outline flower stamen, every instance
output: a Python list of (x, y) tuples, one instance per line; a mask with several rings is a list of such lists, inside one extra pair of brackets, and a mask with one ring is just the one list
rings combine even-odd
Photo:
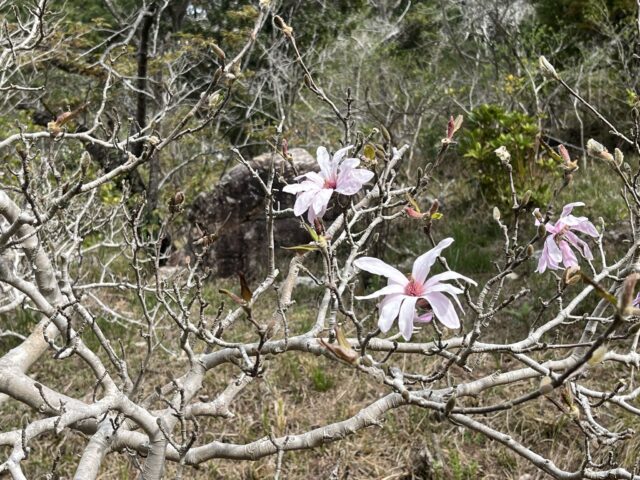
[(409, 281), (405, 287), (405, 294), (409, 296), (419, 297), (423, 295), (424, 291), (424, 288), (422, 284), (418, 283), (411, 277), (409, 277)]
[(337, 185), (337, 177), (336, 179), (333, 175), (331, 178), (325, 179), (324, 184), (324, 188), (327, 189), (336, 189)]

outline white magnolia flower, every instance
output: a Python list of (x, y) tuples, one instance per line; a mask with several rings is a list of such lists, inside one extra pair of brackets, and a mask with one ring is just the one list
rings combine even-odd
[(296, 178), (296, 180), (305, 178), (302, 182), (285, 186), (282, 191), (293, 194), (297, 194), (294, 210), (295, 215), (300, 216), (307, 210), (309, 223), (313, 223), (315, 218), (320, 218), (324, 215), (331, 197), (334, 191), (344, 195), (354, 195), (362, 188), (363, 184), (372, 179), (374, 175), (370, 170), (356, 168), (360, 162), (355, 158), (344, 158), (351, 146), (347, 146), (337, 151), (331, 159), (326, 147), (317, 147), (317, 161), (320, 167), (320, 173), (310, 172)]
[[(452, 329), (460, 328), (460, 321), (454, 305), (446, 294), (451, 295), (462, 311), (462, 307), (457, 297), (464, 290), (443, 282), (447, 280), (458, 279), (463, 280), (475, 286), (476, 282), (458, 273), (451, 271), (444, 272), (427, 278), (431, 268), (443, 250), (453, 243), (453, 239), (448, 238), (441, 241), (436, 247), (417, 258), (414, 262), (411, 275), (407, 277), (395, 268), (378, 259), (371, 257), (362, 257), (353, 262), (356, 267), (374, 274), (383, 276), (389, 279), (387, 286), (367, 296), (355, 297), (359, 299), (368, 299), (382, 296), (386, 297), (379, 304), (380, 315), (378, 325), (382, 332), (388, 332), (397, 317), (400, 331), (407, 341), (411, 338), (414, 322), (429, 322), (434, 316), (445, 326)], [(416, 308), (420, 309), (423, 313), (417, 314)]]

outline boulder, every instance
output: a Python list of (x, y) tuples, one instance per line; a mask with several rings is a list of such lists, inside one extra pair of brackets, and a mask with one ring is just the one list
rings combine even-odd
[[(230, 277), (241, 271), (248, 277), (256, 277), (265, 272), (267, 253), (267, 247), (264, 193), (258, 182), (244, 165), (238, 164), (223, 175), (213, 191), (200, 193), (195, 199), (188, 211), (188, 218), (191, 225), (199, 224), (210, 234), (215, 232), (219, 234), (218, 239), (210, 245), (204, 256), (205, 265), (211, 268), (216, 277)], [(279, 155), (268, 153), (256, 157), (249, 162), (263, 180), (267, 180), (270, 165), (274, 159), (277, 174), (274, 182), (276, 206), (281, 209), (293, 207), (295, 196), (281, 191), (283, 184), (279, 179), (283, 178), (289, 183), (295, 182), (295, 173), (290, 164)], [(300, 220), (292, 216), (288, 218), (277, 218), (274, 225), (276, 248), (310, 242), (309, 234), (301, 227)], [(300, 174), (319, 169), (316, 160), (305, 149), (296, 148), (289, 151), (293, 158), (292, 162)], [(189, 244), (192, 251), (202, 251), (203, 247), (194, 244), (202, 235), (195, 226), (190, 232)]]

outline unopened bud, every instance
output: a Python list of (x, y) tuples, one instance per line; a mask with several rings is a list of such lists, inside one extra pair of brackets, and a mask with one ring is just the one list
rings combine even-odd
[(371, 357), (372, 356), (367, 354), (362, 357), (360, 357), (361, 359), (360, 361), (362, 365), (369, 367), (373, 366), (374, 364), (373, 358)]
[(160, 141), (159, 137), (153, 135), (148, 138), (148, 143), (153, 146), (157, 146), (160, 142)]
[(540, 382), (539, 389), (540, 392), (545, 395), (551, 392), (553, 389), (552, 379), (548, 376), (543, 376)]
[(502, 146), (494, 150), (494, 152), (498, 157), (503, 164), (509, 164), (511, 158), (510, 154), (505, 146)]
[(607, 149), (601, 144), (593, 139), (589, 139), (587, 143), (587, 149), (588, 153), (592, 155), (597, 156), (601, 153)]
[(292, 36), (293, 32), (293, 28), (288, 25), (279, 15), (275, 15), (277, 16), (274, 16), (274, 23), (278, 29), (280, 29), (284, 34), (288, 36)]
[(325, 229), (323, 224), (321, 220), (316, 217), (314, 220), (314, 228), (316, 232), (319, 236), (323, 236), (325, 233)]
[(573, 404), (570, 408), (569, 410), (569, 414), (572, 419), (577, 420), (580, 418), (580, 411), (577, 405)]
[(429, 217), (433, 217), (438, 211), (439, 207), (439, 202), (436, 198), (432, 203), (430, 208), (429, 211)]
[(215, 84), (219, 81), (223, 73), (223, 70), (220, 66), (214, 73), (212, 79), (212, 83)]
[(218, 58), (219, 60), (223, 61), (226, 59), (226, 55), (224, 51), (216, 44), (212, 42), (211, 47), (211, 48)]
[(539, 56), (539, 66), (542, 74), (546, 77), (557, 79), (559, 79), (559, 76), (553, 65), (543, 56)]
[(306, 87), (312, 90), (313, 90), (313, 85), (311, 79), (308, 74), (305, 74), (304, 77), (304, 82)]
[(614, 159), (613, 157), (603, 145), (593, 139), (589, 139), (587, 143), (587, 152), (591, 155), (602, 159), (606, 161), (613, 161)]
[(602, 345), (596, 349), (588, 360), (587, 362), (589, 366), (594, 366), (602, 362), (607, 352), (607, 350), (606, 346)]
[(385, 126), (383, 125), (381, 125), (381, 131), (385, 140), (387, 143), (391, 142), (391, 136), (389, 132)]
[(500, 211), (497, 206), (494, 206), (493, 209), (493, 219), (497, 222), (499, 222), (501, 217), (501, 215)]
[(537, 233), (540, 238), (544, 238), (545, 237), (547, 232), (546, 229), (545, 225), (541, 223), (538, 227)]
[(573, 285), (578, 283), (581, 279), (580, 270), (580, 266), (571, 266), (564, 270), (563, 275), (563, 283), (566, 285)]
[(220, 90), (218, 90), (210, 95), (207, 101), (208, 102), (208, 106), (210, 109), (214, 109), (218, 107), (222, 101), (223, 100), (223, 96)]
[(544, 217), (543, 216), (538, 208), (537, 208), (532, 212), (537, 221), (541, 223), (544, 221)]
[(624, 161), (624, 156), (622, 152), (622, 151), (615, 147), (614, 152), (614, 158), (615, 162), (618, 167), (621, 167)]
[(635, 288), (637, 283), (640, 278), (640, 274), (636, 273), (632, 273), (626, 277), (623, 283), (622, 293), (621, 293), (619, 310), (624, 317), (630, 315), (635, 302), (634, 297)]
[(445, 406), (445, 415), (449, 415), (452, 411), (454, 408), (456, 404), (456, 396), (454, 395), (450, 397)]
[(526, 206), (529, 202), (531, 198), (532, 195), (532, 191), (531, 190), (527, 190), (523, 196), (521, 200), (521, 204), (522, 206)]
[(177, 206), (181, 205), (184, 201), (185, 200), (185, 196), (183, 192), (181, 191), (177, 191), (174, 196), (173, 199), (173, 204)]
[(534, 248), (533, 245), (529, 244), (527, 247), (526, 252), (527, 257), (531, 257), (532, 256), (534, 252)]

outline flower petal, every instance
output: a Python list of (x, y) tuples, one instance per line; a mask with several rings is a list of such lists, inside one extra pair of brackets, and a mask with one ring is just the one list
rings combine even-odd
[(362, 300), (374, 298), (385, 295), (398, 294), (404, 294), (404, 287), (396, 283), (383, 287), (383, 288), (371, 294), (364, 296), (356, 296), (355, 299)]
[(317, 190), (318, 186), (314, 182), (307, 180), (300, 183), (285, 185), (282, 190), (287, 193), (296, 194), (305, 191), (313, 190)]
[(549, 235), (546, 240), (541, 254), (536, 272), (543, 273), (547, 268), (554, 269), (554, 270), (559, 268), (559, 264), (562, 260), (562, 253), (556, 244), (554, 235)]
[(374, 173), (372, 171), (365, 169), (354, 169), (350, 171), (351, 177), (356, 180), (362, 184), (366, 183), (374, 177)]
[(460, 327), (460, 320), (451, 301), (443, 294), (438, 292), (425, 294), (425, 297), (428, 301), (437, 319), (446, 327), (452, 329), (456, 329)]
[(559, 243), (559, 248), (562, 253), (562, 259), (563, 265), (567, 268), (573, 266), (577, 266), (578, 262), (576, 257), (571, 248), (568, 242), (562, 239)]
[(415, 315), (413, 322), (416, 323), (430, 323), (433, 319), (433, 312), (429, 312), (421, 315)]
[(443, 283), (439, 283), (439, 284), (431, 286), (427, 292), (420, 298), (425, 298), (426, 293), (439, 292), (444, 292), (450, 294), (457, 304), (459, 306), (460, 310), (464, 312), (464, 310), (457, 296), (458, 295), (463, 293), (463, 290), (448, 284)]
[(354, 260), (354, 265), (361, 270), (363, 270), (373, 274), (386, 277), (405, 287), (409, 280), (398, 270), (379, 259), (372, 257), (362, 257)]
[(339, 194), (350, 196), (355, 194), (362, 189), (362, 183), (349, 177), (350, 178), (339, 177), (336, 183), (336, 190)]
[(405, 296), (404, 300), (400, 308), (399, 319), (399, 329), (404, 339), (408, 341), (411, 337), (413, 332), (413, 321), (415, 314), (415, 305), (418, 299), (418, 297)]
[(406, 296), (402, 295), (392, 295), (385, 298), (379, 305), (380, 316), (378, 322), (378, 326), (383, 333), (385, 333), (389, 331), (399, 313), (400, 307), (403, 300)]
[(334, 170), (336, 169), (349, 150), (353, 147), (351, 146), (346, 146), (336, 151), (331, 162)]
[(324, 177), (316, 172), (312, 171), (295, 178), (297, 179), (304, 178), (306, 182), (310, 182), (312, 184), (317, 188), (323, 188), (325, 181)]
[(316, 157), (317, 155), (317, 161), (320, 167), (321, 173), (324, 178), (330, 178), (332, 173), (332, 165), (331, 158), (327, 150), (324, 146), (320, 146), (317, 149)]
[(360, 160), (356, 158), (348, 158), (343, 161), (340, 164), (339, 170), (342, 171), (353, 169), (354, 169), (360, 164)]
[(413, 265), (412, 276), (415, 282), (419, 284), (424, 284), (431, 267), (435, 262), (442, 251), (453, 243), (453, 238), (445, 238), (438, 245), (416, 259)]
[(593, 260), (593, 255), (589, 247), (586, 242), (581, 239), (571, 232), (566, 232), (564, 236), (565, 240), (572, 246), (580, 251), (584, 257), (588, 260)]
[(568, 204), (564, 206), (561, 214), (561, 218), (564, 217), (568, 216), (575, 207), (580, 207), (586, 205), (582, 202), (574, 202)]
[(457, 279), (462, 280), (472, 285), (477, 286), (477, 282), (471, 279), (456, 272), (452, 271), (447, 271), (442, 273), (434, 275), (428, 279), (424, 285), (425, 288), (447, 280)]
[(362, 188), (363, 184), (367, 182), (373, 178), (374, 173), (364, 169), (357, 169), (353, 170), (342, 170), (338, 175), (336, 183), (336, 192), (346, 195), (353, 195), (359, 191)]
[(594, 225), (585, 217), (572, 217), (576, 220), (574, 224), (567, 223), (571, 230), (574, 230), (579, 232), (584, 233), (592, 237), (597, 238), (599, 234)]
[(314, 197), (311, 207), (316, 215), (320, 218), (325, 212), (331, 197), (333, 193), (333, 189), (322, 189), (317, 191)]
[(316, 191), (306, 191), (300, 194), (299, 194), (294, 205), (294, 215), (299, 216), (309, 209), (310, 206), (313, 201)]

